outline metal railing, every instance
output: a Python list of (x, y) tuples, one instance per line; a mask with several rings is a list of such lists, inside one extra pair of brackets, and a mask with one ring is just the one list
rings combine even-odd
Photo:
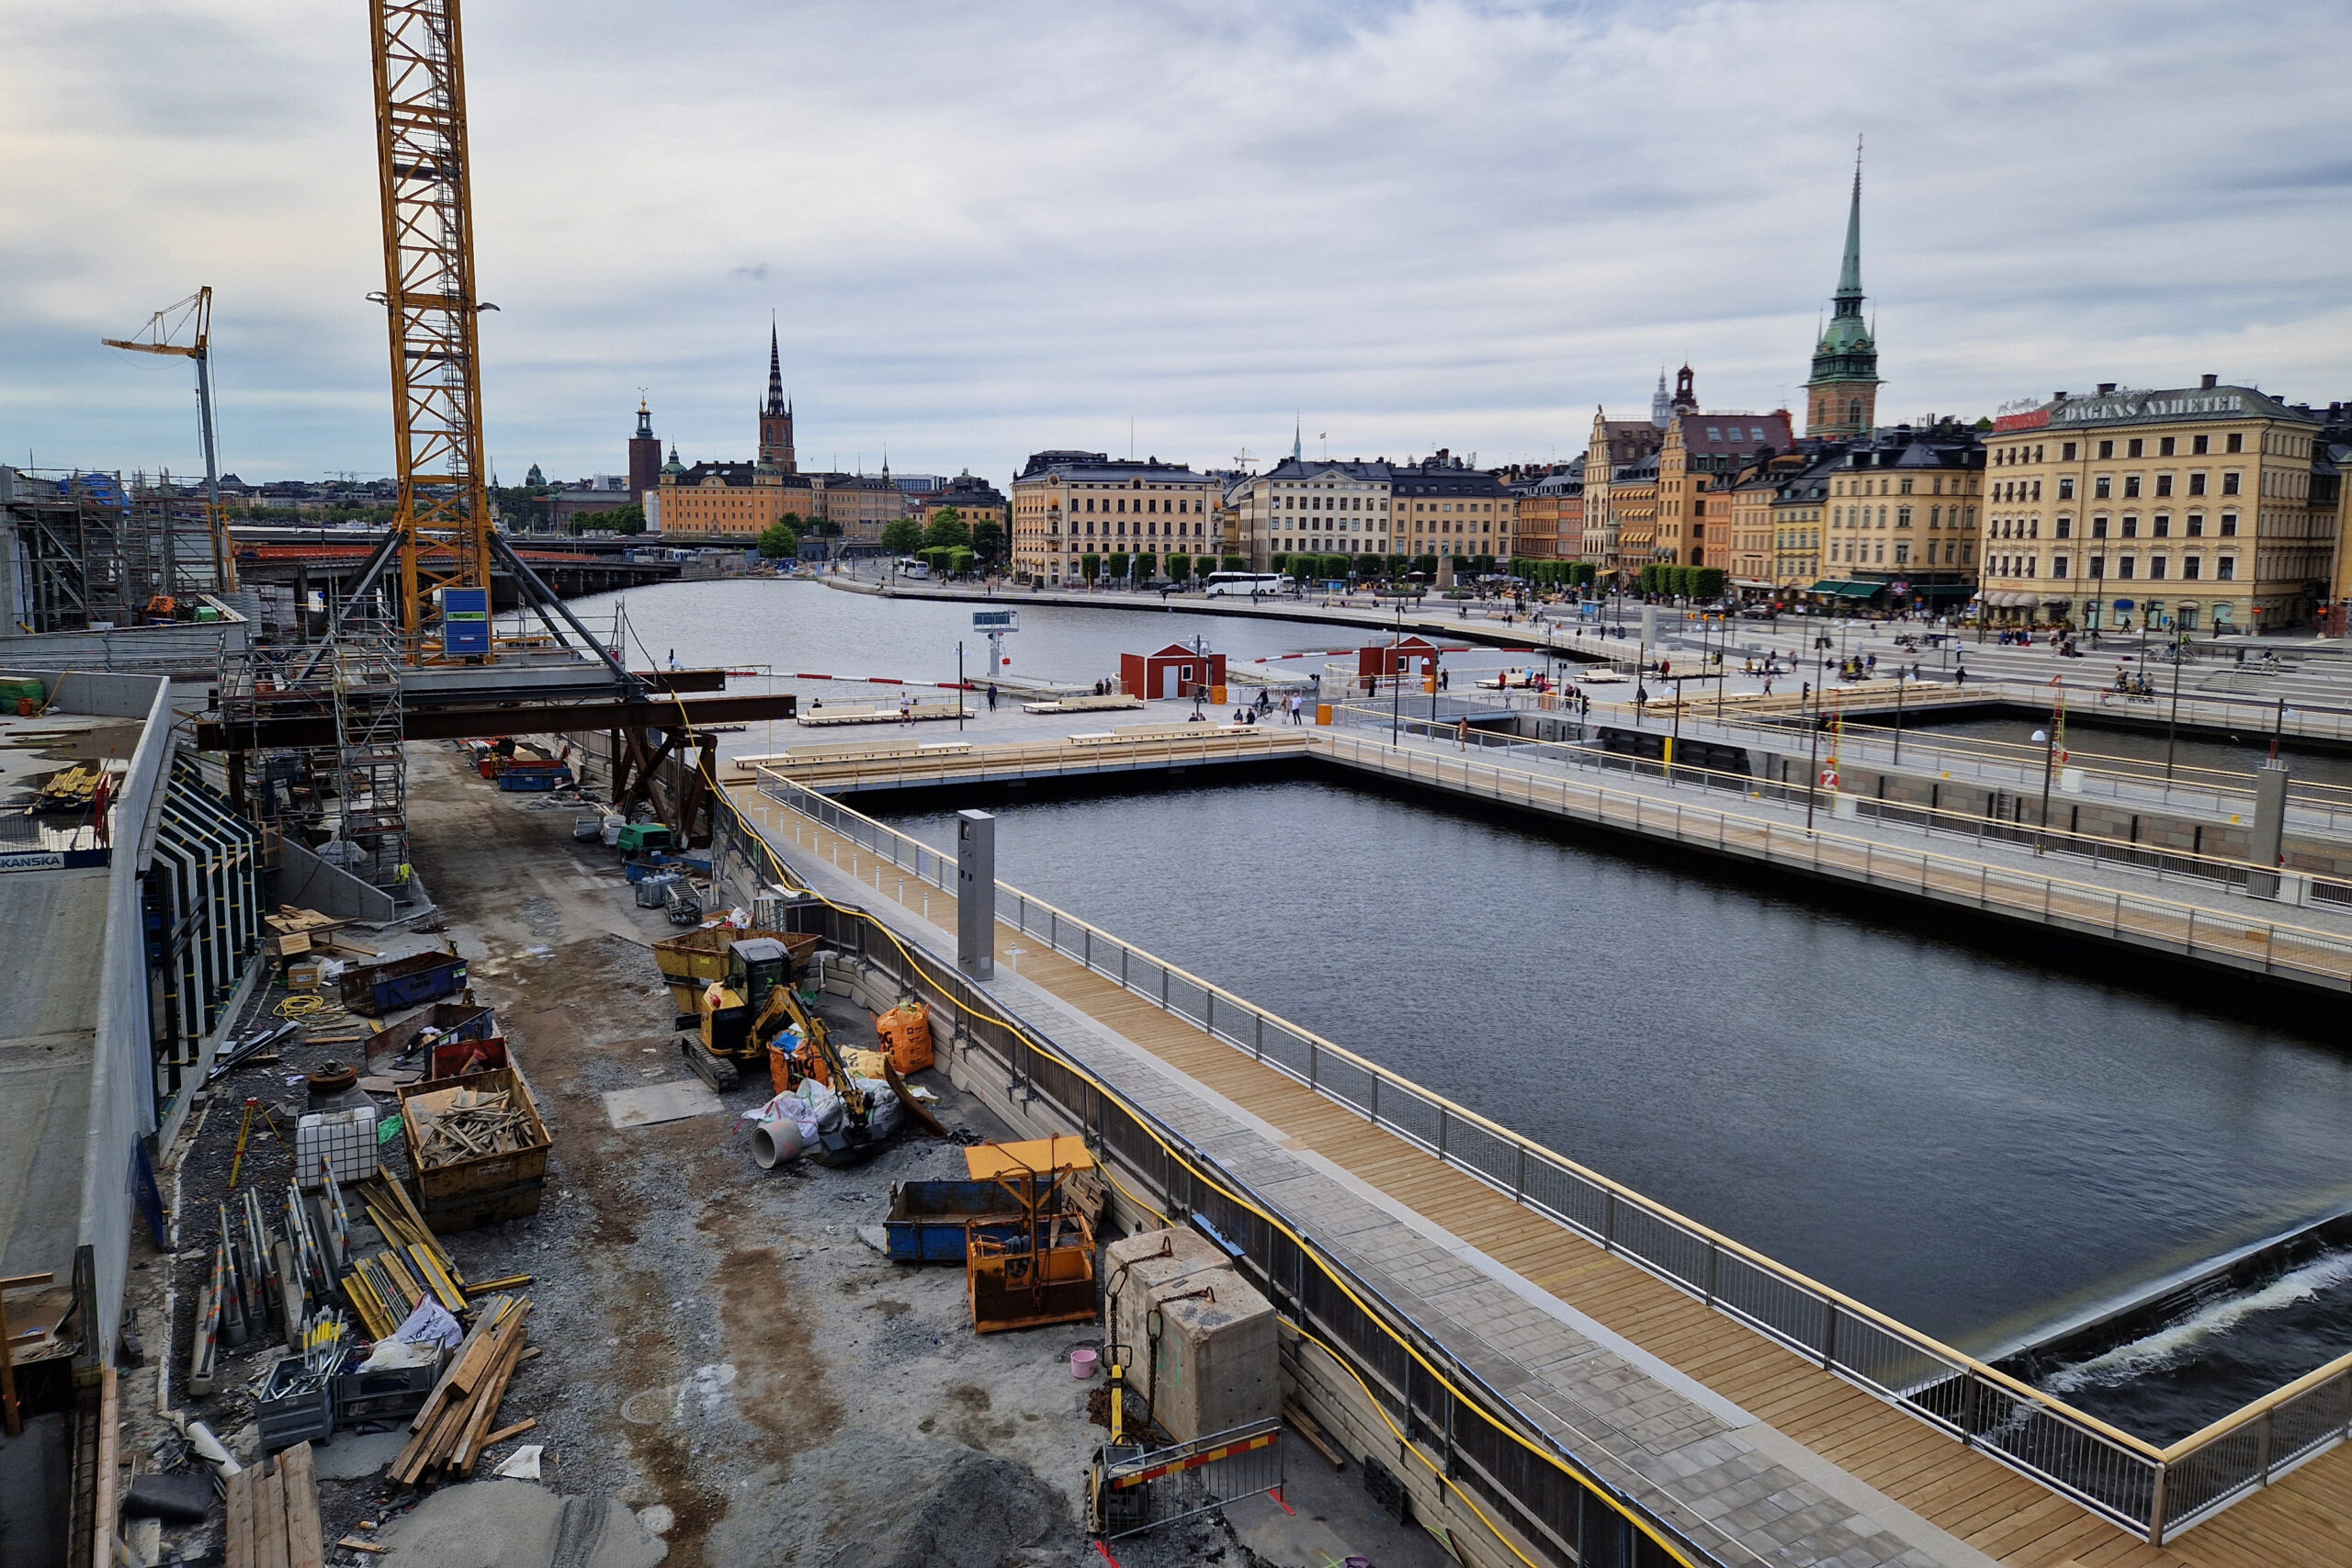
[[(2165, 1449), (2124, 1432), (1409, 1080), (1001, 880), (993, 888), (997, 919), (1438, 1158), (1856, 1385), (2154, 1543), (2163, 1542), (2315, 1453), (2352, 1438), (2352, 1355), (2323, 1368)], [(937, 888), (955, 893), (956, 858), (764, 769), (759, 793)], [(1480, 765), (1375, 749), (1466, 780)], [(1687, 808), (1617, 795), (1614, 802), (1673, 815), (1679, 838)], [(1318, 731), (1315, 747), (1363, 744)], [(1496, 790), (1493, 798), (1532, 805), (1535, 795)], [(1518, 774), (1529, 787), (1559, 788), (1555, 782)], [(1735, 818), (1711, 812), (1719, 837)]]
[(1078, 745), (1064, 741), (975, 747), (969, 751), (871, 758), (850, 761), (818, 758), (781, 762), (760, 761), (752, 772), (776, 771), (819, 790), (850, 785), (862, 790), (930, 786), (944, 778), (965, 783), (1088, 776), (1106, 773), (1208, 762), (1261, 761), (1304, 754), (1307, 748), (1307, 730), (1266, 724), (1260, 734), (1202, 727), (1207, 733), (1177, 737), (1121, 738)]
[(2153, 947), (2230, 966), (2339, 990), (2352, 990), (2352, 937), (1970, 860), (1896, 846), (1472, 761), (1450, 759), (1318, 730), (1309, 742), (1312, 752), (1388, 776), (1732, 855)]
[[(2010, 803), (2011, 816), (1959, 812), (1910, 801), (1869, 796), (1826, 786), (1810, 789), (1803, 780), (1779, 780), (1600, 749), (1589, 742), (1550, 741), (1476, 728), (1458, 737), (1451, 724), (1407, 717), (1398, 722), (1376, 708), (1356, 703), (1334, 710), (1337, 720), (1368, 730), (1396, 728), (1407, 735), (1441, 742), (1458, 740), (1468, 747), (1650, 780), (1791, 805), (1812, 803), (1824, 812), (1973, 840), (2040, 847), (2044, 853), (2165, 880), (2180, 879), (2245, 889), (2261, 868), (2245, 861), (2035, 823), (2022, 814), (2030, 793), (1993, 789), (1992, 794)], [(2352, 904), (2352, 883), (2284, 867), (2285, 874), (2308, 879), (2314, 900)], [(1705, 743), (1708, 738), (1693, 734), (1688, 741)], [(1784, 746), (1792, 738), (1782, 733), (1774, 739)]]

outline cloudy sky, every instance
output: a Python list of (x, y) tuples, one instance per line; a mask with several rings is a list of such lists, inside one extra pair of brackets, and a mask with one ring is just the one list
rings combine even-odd
[[(1008, 475), (1030, 449), (1091, 446), (1224, 466), (1287, 449), (1296, 410), (1311, 453), (1399, 457), (1444, 446), (1488, 463), (1578, 453), (1595, 405), (1643, 410), (1659, 367), (1690, 360), (1709, 407), (1771, 408), (1793, 398), (1836, 268), (1857, 133), (1867, 135), (1864, 277), (1880, 326), (1884, 418), (1964, 412), (2104, 380), (2173, 386), (2208, 370), (2301, 400), (2351, 397), (2350, 8), (2339, 4), (1860, 4), (1147, 3), (473, 0), (465, 17), (478, 227), (490, 450), (503, 479), (618, 469), (641, 387), (684, 458), (750, 457), (774, 311), (807, 465)], [(379, 225), (366, 24), (360, 0), (84, 0), (1, 9), (0, 462), (199, 468), (186, 367), (98, 346), (200, 283), (212, 284), (224, 465), (251, 479), (390, 466)]]

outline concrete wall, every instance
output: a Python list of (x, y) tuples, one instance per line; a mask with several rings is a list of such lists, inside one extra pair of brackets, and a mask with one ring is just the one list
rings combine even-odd
[(304, 845), (283, 836), (280, 840), (280, 867), (269, 879), (272, 904), (291, 903), (324, 914), (372, 924), (388, 923), (400, 916), (393, 896), (322, 860)]
[[(92, 702), (130, 705), (138, 685), (146, 688), (145, 726), (122, 784), (117, 818), (123, 829), (109, 868), (107, 931), (96, 980), (98, 992), (90, 1102), (90, 1152), (84, 1169), (80, 1241), (94, 1250), (100, 1318), (97, 1327), (101, 1365), (111, 1363), (128, 1263), (135, 1145), (157, 1127), (153, 1086), (153, 1038), (137, 838), (163, 787), (173, 748), (169, 682), (161, 676), (88, 677)], [(120, 705), (96, 710), (120, 713)]]

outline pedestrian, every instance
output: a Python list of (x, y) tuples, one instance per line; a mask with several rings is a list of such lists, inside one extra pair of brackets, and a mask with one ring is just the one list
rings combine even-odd
[(1457, 719), (1456, 731), (1457, 750), (1466, 750), (1467, 737), (1469, 730), (1466, 716)]
[(987, 696), (988, 711), (992, 712), (997, 711), (999, 697), (998, 686), (991, 681), (987, 689)]
[(911, 713), (912, 699), (910, 695), (902, 694), (899, 699), (899, 710), (901, 722), (908, 724), (912, 723)]

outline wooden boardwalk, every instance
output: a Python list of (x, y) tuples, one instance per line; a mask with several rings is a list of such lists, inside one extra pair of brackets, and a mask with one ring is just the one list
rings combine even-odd
[[(1985, 1554), (2019, 1568), (2257, 1568), (2352, 1563), (2352, 1446), (2336, 1448), (2161, 1548), (2153, 1547), (1586, 1241), (1147, 1001), (1000, 924), (997, 960), (1354, 1175), (1389, 1194), (1587, 1315), (1743, 1407), (1798, 1442)], [(739, 807), (783, 842), (819, 855), (916, 912), (935, 902), (934, 922), (951, 919), (950, 898), (751, 791), (736, 792)]]

